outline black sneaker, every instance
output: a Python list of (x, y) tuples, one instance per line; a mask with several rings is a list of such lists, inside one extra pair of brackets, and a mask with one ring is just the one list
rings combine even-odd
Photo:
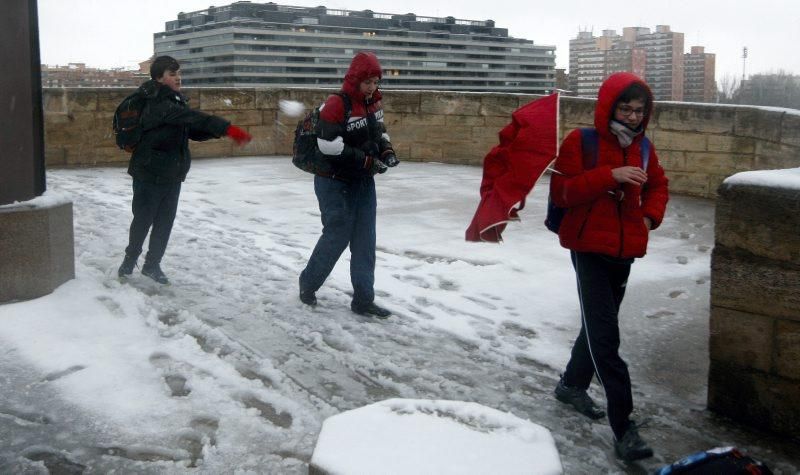
[(299, 297), (302, 303), (311, 306), (317, 306), (317, 299), (314, 292), (300, 290)]
[(141, 269), (141, 273), (146, 276), (161, 284), (169, 284), (169, 281), (167, 277), (160, 268), (160, 265), (157, 263), (145, 263)]
[(351, 305), (351, 310), (356, 313), (360, 315), (371, 315), (383, 319), (387, 318), (391, 315), (390, 311), (377, 305), (373, 302), (371, 302), (360, 304), (356, 304), (354, 301)]
[(136, 265), (137, 257), (126, 255), (124, 259), (118, 270), (118, 276), (123, 277), (132, 274), (133, 270)]
[(635, 422), (631, 422), (627, 430), (621, 439), (617, 440), (614, 444), (616, 453), (618, 457), (626, 461), (633, 461), (651, 457), (653, 456), (653, 451), (641, 437), (638, 433), (638, 428)]
[(579, 413), (596, 420), (605, 417), (606, 413), (598, 407), (590, 397), (585, 390), (565, 385), (562, 378), (559, 382), (554, 391), (557, 400), (563, 403), (572, 405)]

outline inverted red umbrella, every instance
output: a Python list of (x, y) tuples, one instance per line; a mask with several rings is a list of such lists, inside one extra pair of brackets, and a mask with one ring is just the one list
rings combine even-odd
[(558, 152), (558, 126), (559, 94), (555, 93), (526, 104), (512, 113), (512, 122), (499, 132), (500, 143), (487, 154), (484, 160), (483, 177), (480, 189), (481, 200), (474, 217), (466, 232), (466, 240), (496, 242), (502, 241), (501, 234), (509, 221), (519, 220), (518, 212), (524, 208), (525, 199), (550, 162), (555, 158)]

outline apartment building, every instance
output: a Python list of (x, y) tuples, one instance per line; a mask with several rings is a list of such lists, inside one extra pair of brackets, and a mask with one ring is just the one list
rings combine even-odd
[(622, 36), (626, 36), (625, 30), (631, 30), (627, 37), (634, 41), (636, 47), (644, 50), (646, 55), (645, 79), (650, 86), (656, 100), (665, 100), (680, 101), (684, 100), (684, 33), (672, 32), (669, 25), (657, 25), (655, 33), (646, 28), (625, 28)]
[(684, 100), (692, 102), (713, 102), (716, 100), (715, 63), (715, 54), (711, 53), (705, 53), (703, 46), (691, 46), (691, 52), (684, 55)]
[[(679, 101), (684, 100), (686, 83), (685, 72), (687, 58), (684, 57), (684, 33), (672, 32), (669, 25), (658, 25), (654, 32), (645, 27), (624, 27), (621, 36), (614, 30), (604, 30), (601, 36), (596, 37), (592, 32), (580, 31), (575, 39), (570, 40), (570, 88), (580, 96), (596, 97), (600, 84), (610, 74), (620, 71), (629, 71), (640, 76), (646, 80), (652, 89), (656, 100), (668, 100)], [(714, 76), (713, 54), (711, 62), (705, 61), (704, 77), (709, 77), (712, 84)], [(696, 59), (691, 59), (693, 69)], [(698, 73), (693, 72), (693, 78)]]
[(153, 35), (156, 55), (168, 54), (181, 61), (184, 84), (205, 86), (338, 87), (354, 54), (360, 51), (374, 51), (379, 58), (384, 70), (382, 87), (386, 89), (432, 89), (466, 91), (490, 91), (547, 93), (555, 89), (555, 46), (535, 44), (532, 40), (509, 37), (507, 29), (496, 26), (493, 20), (478, 21), (418, 16), (414, 13), (398, 14), (310, 7), (287, 6), (270, 3), (238, 2), (232, 4), (188, 13), (179, 13), (177, 19), (165, 22), (165, 31)]
[(149, 78), (149, 72), (120, 69), (103, 69), (87, 67), (85, 63), (70, 63), (65, 66), (54, 65), (56, 66), (41, 65), (41, 75), (42, 87), (136, 87)]
[(570, 41), (570, 87), (572, 92), (579, 96), (595, 97), (603, 81), (611, 74), (622, 71), (630, 71), (642, 77), (645, 75), (645, 50), (636, 47), (634, 41), (626, 41), (613, 30), (604, 30), (601, 36), (595, 38), (591, 32), (579, 32), (578, 38)]

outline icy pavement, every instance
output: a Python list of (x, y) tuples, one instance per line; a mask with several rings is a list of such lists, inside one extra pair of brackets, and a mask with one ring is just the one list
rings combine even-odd
[[(0, 307), (0, 472), (41, 473), (45, 465), (65, 473), (137, 472), (142, 473), (305, 473), (324, 418), (391, 397), (471, 401), (527, 419), (552, 430), (566, 473), (645, 473), (694, 451), (732, 444), (767, 462), (776, 473), (798, 473), (800, 459), (798, 443), (743, 428), (705, 410), (708, 345), (709, 258), (713, 240), (713, 202), (673, 196), (664, 225), (653, 233), (649, 255), (635, 263), (621, 316), (622, 352), (630, 367), (638, 418), (650, 420), (642, 435), (654, 446), (656, 457), (634, 465), (615, 460), (608, 423), (589, 421), (554, 400), (551, 393), (579, 328), (573, 271), (567, 254), (542, 224), (547, 185), (540, 182), (521, 214), (523, 222), (510, 224), (503, 244), (468, 243), (462, 238), (477, 204), (481, 170), (475, 167), (405, 163), (378, 178), (377, 301), (396, 313), (386, 322), (351, 314), (347, 251), (319, 294), (320, 306), (311, 310), (297, 300), (297, 278), (321, 230), (311, 176), (298, 171), (286, 157), (196, 161), (184, 187), (173, 234), (162, 266), (173, 284), (163, 288), (136, 273), (123, 284), (116, 277), (130, 225), (130, 179), (121, 168), (49, 170), (48, 189), (68, 195), (74, 202), (77, 278), (45, 298)], [(602, 389), (593, 384), (591, 395), (603, 401)]]

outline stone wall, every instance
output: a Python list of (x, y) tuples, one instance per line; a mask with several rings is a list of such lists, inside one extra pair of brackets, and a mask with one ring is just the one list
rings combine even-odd
[[(702, 197), (713, 197), (724, 178), (740, 171), (800, 167), (800, 115), (762, 108), (676, 103), (658, 103), (649, 128), (649, 134), (671, 181), (671, 191)], [(497, 142), (497, 132), (509, 122), (511, 111), (537, 97), (529, 95), (416, 91), (384, 91), (386, 123), (400, 159), (480, 165), (484, 156)], [(47, 166), (80, 166), (127, 162), (129, 156), (115, 147), (110, 125), (115, 107), (132, 89), (44, 89)], [(317, 89), (228, 89), (186, 88), (192, 107), (225, 117), (249, 130), (256, 139), (244, 148), (234, 147), (229, 139), (191, 145), (195, 157), (216, 157), (290, 154), (293, 131), (298, 119), (284, 116), (278, 109), (279, 99), (298, 100), (309, 108), (320, 103), (332, 91)], [(561, 108), (561, 135), (575, 127), (592, 125), (595, 100), (563, 97)]]
[[(800, 187), (792, 189), (768, 185), (769, 179), (742, 181), (737, 177), (720, 187), (716, 210), (715, 246), (712, 257), (710, 337), (710, 364), (708, 398), (709, 408), (750, 424), (796, 437), (800, 432), (800, 307), (800, 244), (797, 233), (800, 228)], [(800, 184), (800, 171), (783, 171), (783, 177), (793, 173)], [(757, 175), (772, 174), (758, 171)]]

